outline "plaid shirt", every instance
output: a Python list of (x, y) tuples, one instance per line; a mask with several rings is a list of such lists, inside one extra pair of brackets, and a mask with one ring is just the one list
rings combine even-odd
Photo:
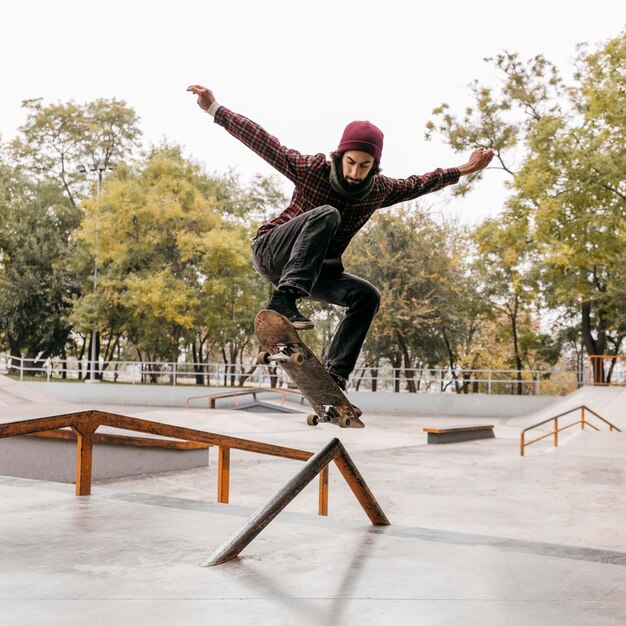
[(414, 175), (404, 179), (394, 179), (379, 174), (375, 176), (372, 190), (364, 199), (356, 201), (347, 199), (333, 190), (330, 184), (330, 163), (323, 154), (305, 155), (281, 145), (279, 141), (257, 124), (221, 105), (215, 115), (215, 121), (294, 183), (295, 187), (289, 206), (276, 218), (260, 227), (257, 236), (307, 211), (320, 206), (331, 205), (341, 213), (340, 226), (329, 244), (326, 258), (339, 258), (353, 237), (365, 224), (376, 210), (410, 200), (458, 182), (460, 175), (458, 168), (441, 169), (422, 175)]

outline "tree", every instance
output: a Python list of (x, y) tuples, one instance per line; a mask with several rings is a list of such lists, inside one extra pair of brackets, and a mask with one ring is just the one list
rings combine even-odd
[[(211, 355), (220, 354), (227, 365), (240, 363), (253, 335), (253, 311), (258, 310), (266, 292), (251, 265), (250, 232), (230, 210), (245, 195), (232, 177), (206, 177), (198, 164), (185, 160), (179, 146), (162, 145), (153, 149), (133, 170), (121, 165), (106, 179), (99, 204), (95, 199), (85, 204), (87, 213), (80, 230), (80, 240), (93, 251), (100, 271), (96, 294), (88, 292), (76, 302), (72, 319), (78, 330), (87, 330), (94, 322), (111, 337), (125, 335), (134, 347), (140, 360), (177, 362), (184, 347), (190, 345), (195, 363), (204, 363)], [(203, 382), (203, 372), (197, 371), (197, 382)]]
[(78, 291), (78, 284), (69, 267), (72, 248), (71, 234), (80, 221), (79, 211), (68, 202), (56, 185), (30, 181), (13, 168), (6, 165), (0, 167), (0, 300), (0, 326), (5, 342), (13, 356), (33, 359), (39, 356), (41, 363), (48, 356), (64, 354), (65, 344), (71, 330), (67, 318), (71, 297)]
[(80, 170), (84, 168), (96, 171), (105, 171), (120, 162), (129, 160), (137, 147), (141, 134), (136, 113), (122, 101), (115, 99), (100, 99), (81, 105), (71, 102), (45, 105), (40, 97), (23, 101), (22, 105), (27, 113), (26, 123), (19, 128), (19, 134), (10, 144), (11, 159), (33, 179), (47, 181), (54, 180), (61, 185), (72, 205), (78, 206), (81, 196), (88, 195), (90, 182)]
[[(503, 212), (503, 223), (514, 225), (524, 222), (528, 225), (528, 240), (537, 251), (533, 266), (545, 305), (554, 309), (560, 308), (570, 320), (576, 320), (589, 356), (618, 352), (626, 335), (626, 322), (620, 290), (625, 280), (623, 259), (626, 255), (626, 184), (623, 174), (626, 169), (626, 75), (622, 67), (626, 53), (626, 30), (592, 54), (581, 48), (573, 86), (565, 85), (556, 68), (540, 55), (525, 64), (514, 54), (506, 53), (490, 60), (505, 77), (500, 95), (494, 95), (493, 90), (473, 84), (476, 108), (469, 108), (461, 122), (452, 116), (444, 104), (433, 112), (439, 123), (430, 122), (426, 133), (441, 132), (456, 150), (481, 145), (493, 148), (503, 168), (510, 173), (512, 194)], [(596, 382), (604, 382), (604, 372), (599, 365), (594, 374)], [(517, 167), (512, 164), (514, 157), (522, 161)]]
[(415, 206), (377, 213), (351, 245), (345, 257), (347, 269), (363, 277), (378, 287), (381, 292), (381, 307), (365, 342), (363, 352), (367, 367), (377, 372), (383, 360), (388, 359), (393, 368), (396, 392), (400, 386), (400, 372), (404, 371), (408, 389), (414, 392), (418, 389), (414, 377), (415, 370), (425, 367), (435, 367), (445, 361), (446, 348), (442, 340), (440, 323), (446, 313), (450, 287), (454, 280), (454, 261), (450, 252), (447, 230), (430, 219), (426, 213)]
[[(130, 158), (140, 136), (135, 112), (121, 101), (101, 99), (81, 105), (72, 102), (47, 105), (40, 98), (23, 101), (23, 106), (27, 114), (26, 123), (20, 127), (18, 136), (7, 147), (6, 153), (16, 172), (31, 189), (45, 190), (46, 197), (55, 196), (54, 205), (67, 204), (67, 211), (72, 213), (74, 228), (78, 223), (82, 199), (92, 193), (94, 179), (89, 179), (84, 172), (94, 170), (99, 184), (103, 172), (119, 161)], [(76, 258), (68, 256), (63, 263), (78, 274), (71, 279), (73, 289), (78, 285), (79, 289), (91, 290), (94, 263), (85, 250), (75, 250), (71, 230), (66, 233), (65, 248), (76, 252)], [(33, 295), (26, 292), (14, 294), (25, 305)], [(67, 307), (63, 300), (56, 303), (53, 309), (59, 311)], [(28, 201), (34, 203), (33, 210), (39, 204), (30, 192)], [(57, 296), (64, 299), (69, 297), (68, 293), (56, 290)], [(85, 350), (86, 338), (84, 335), (79, 354)], [(27, 311), (21, 310), (16, 317), (24, 317)], [(21, 289), (28, 289), (28, 284), (14, 286)], [(31, 214), (27, 210), (23, 216)]]

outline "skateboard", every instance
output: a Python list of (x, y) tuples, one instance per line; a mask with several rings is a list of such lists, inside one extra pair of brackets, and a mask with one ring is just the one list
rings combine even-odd
[(257, 362), (261, 364), (278, 363), (285, 371), (311, 405), (316, 414), (307, 416), (307, 424), (314, 427), (320, 422), (328, 422), (344, 428), (364, 428), (365, 424), (359, 419), (347, 397), (317, 358), (300, 337), (288, 319), (275, 311), (266, 309), (259, 312), (255, 320), (255, 332), (265, 351), (259, 352)]

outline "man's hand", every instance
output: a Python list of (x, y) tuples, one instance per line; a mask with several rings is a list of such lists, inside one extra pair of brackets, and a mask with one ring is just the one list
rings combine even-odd
[(486, 168), (491, 161), (494, 155), (493, 151), (483, 148), (475, 149), (470, 156), (468, 163), (458, 168), (460, 171), (461, 175), (465, 175), (475, 173)]
[(199, 107), (206, 112), (216, 99), (211, 90), (207, 89), (207, 88), (200, 85), (192, 85), (187, 88), (187, 91), (192, 93), (198, 96), (197, 102)]

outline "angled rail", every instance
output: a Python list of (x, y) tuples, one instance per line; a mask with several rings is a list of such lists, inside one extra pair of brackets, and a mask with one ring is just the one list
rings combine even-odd
[(190, 408), (190, 400), (206, 399), (208, 403), (208, 408), (214, 409), (218, 399), (225, 398), (234, 398), (235, 407), (238, 407), (239, 401), (239, 397), (246, 395), (252, 395), (255, 402), (257, 399), (257, 394), (262, 392), (280, 394), (281, 396), (281, 406), (283, 406), (286, 400), (287, 394), (299, 397), (302, 404), (304, 401), (304, 397), (300, 391), (269, 387), (256, 387), (252, 388), (246, 388), (230, 390), (225, 392), (221, 392), (216, 394), (204, 394), (187, 398), (185, 404), (186, 408)]
[[(558, 433), (569, 428), (580, 424), (583, 431), (587, 425), (595, 430), (600, 430), (586, 419), (586, 412), (590, 413), (595, 417), (608, 425), (610, 431), (616, 430), (621, 433), (621, 429), (610, 422), (585, 405), (580, 406), (566, 411), (554, 417), (549, 418), (524, 429), (520, 435), (520, 455), (524, 457), (525, 448), (531, 444), (551, 436), (554, 436), (554, 446), (558, 448)], [(526, 432), (552, 421), (554, 422), (554, 430), (530, 441), (525, 441), (525, 436)], [(576, 411), (581, 411), (581, 418), (575, 422), (559, 428), (559, 419)]]
[(219, 547), (201, 565), (207, 567), (219, 565), (235, 559), (240, 553), (323, 469), (327, 469), (330, 462), (334, 461), (373, 525), (384, 526), (390, 523), (339, 439), (335, 438), (308, 460), (300, 470)]

